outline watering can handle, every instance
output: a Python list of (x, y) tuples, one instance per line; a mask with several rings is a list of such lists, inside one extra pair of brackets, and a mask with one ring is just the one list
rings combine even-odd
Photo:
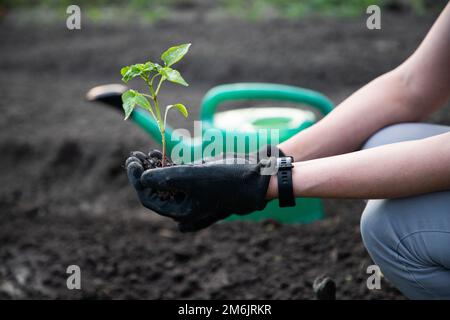
[(228, 84), (216, 86), (208, 91), (203, 99), (200, 111), (200, 118), (204, 121), (208, 121), (212, 123), (214, 115), (218, 106), (222, 103), (227, 101), (246, 100), (274, 100), (283, 101), (306, 104), (318, 110), (324, 116), (333, 110), (333, 103), (325, 96), (315, 91), (298, 87), (278, 84), (264, 83), (237, 83), (235, 84)]

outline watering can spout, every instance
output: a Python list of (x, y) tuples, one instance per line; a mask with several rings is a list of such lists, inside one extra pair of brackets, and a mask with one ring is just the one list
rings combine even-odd
[(91, 102), (101, 102), (120, 111), (122, 110), (122, 101), (121, 96), (128, 88), (127, 86), (120, 84), (105, 84), (107, 85), (102, 85), (94, 87), (88, 91), (86, 95), (86, 99)]

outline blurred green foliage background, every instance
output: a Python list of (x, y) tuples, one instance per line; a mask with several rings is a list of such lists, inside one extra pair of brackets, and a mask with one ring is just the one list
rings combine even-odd
[(422, 14), (428, 10), (442, 9), (448, 1), (440, 0), (133, 0), (127, 1), (113, 0), (3, 0), (0, 3), (0, 10), (4, 13), (19, 11), (24, 12), (32, 10), (39, 11), (41, 15), (45, 11), (48, 16), (65, 14), (64, 8), (71, 4), (77, 4), (86, 12), (90, 20), (94, 21), (128, 19), (133, 18), (145, 21), (153, 21), (170, 17), (172, 13), (189, 10), (212, 10), (226, 14), (254, 20), (262, 19), (266, 17), (277, 17), (297, 19), (307, 15), (315, 15), (345, 17), (359, 16), (364, 14), (367, 7), (372, 4), (378, 5), (383, 9), (388, 9), (394, 11), (407, 11), (416, 14)]

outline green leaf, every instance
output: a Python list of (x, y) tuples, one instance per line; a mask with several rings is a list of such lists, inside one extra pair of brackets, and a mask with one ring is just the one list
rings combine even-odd
[(120, 69), (122, 70), (120, 71), (122, 76), (125, 76), (131, 67), (130, 66), (126, 66)]
[(165, 66), (169, 67), (177, 62), (182, 59), (184, 55), (188, 52), (189, 48), (191, 45), (189, 42), (188, 44), (184, 44), (172, 47), (167, 50), (161, 55), (161, 59), (165, 62)]
[(154, 63), (154, 71), (158, 72), (158, 74), (163, 67), (159, 64), (157, 63)]
[(174, 83), (180, 84), (184, 86), (188, 86), (188, 83), (183, 79), (181, 75), (178, 71), (173, 69), (169, 67), (165, 67), (161, 69), (160, 68), (159, 72), (164, 78)]
[(157, 70), (157, 68), (154, 63), (150, 62), (136, 64), (124, 67), (121, 70), (122, 80), (126, 83), (135, 77), (144, 75), (148, 77), (148, 75), (152, 72)]
[(122, 94), (122, 102), (123, 102), (122, 106), (124, 110), (125, 114), (125, 116), (124, 120), (128, 119), (128, 118), (131, 114), (135, 106), (134, 99), (133, 101), (134, 95), (132, 92), (132, 90), (128, 90)]
[(125, 117), (124, 120), (128, 119), (132, 112), (136, 106), (139, 106), (147, 110), (151, 110), (151, 105), (147, 98), (140, 93), (134, 90), (130, 89), (123, 93), (122, 96), (123, 108), (125, 113)]
[(181, 114), (186, 118), (188, 117), (188, 113), (187, 109), (183, 104), (179, 103), (171, 105), (169, 105), (167, 107), (166, 112), (171, 109), (174, 108), (178, 109)]

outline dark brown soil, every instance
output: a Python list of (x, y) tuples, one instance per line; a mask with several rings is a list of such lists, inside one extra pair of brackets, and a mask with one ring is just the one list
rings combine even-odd
[[(367, 290), (365, 269), (372, 263), (361, 242), (358, 222), (365, 203), (359, 201), (325, 201), (327, 219), (308, 225), (278, 225), (268, 222), (255, 223), (241, 222), (223, 223), (194, 234), (180, 234), (173, 223), (143, 208), (128, 183), (123, 168), (124, 161), (131, 150), (147, 150), (158, 147), (141, 130), (106, 108), (86, 102), (83, 96), (91, 86), (120, 81), (120, 66), (153, 57), (170, 45), (190, 41), (193, 49), (179, 67), (190, 84), (188, 88), (168, 87), (162, 94), (166, 103), (183, 102), (192, 108), (189, 120), (168, 116), (173, 126), (192, 128), (192, 120), (197, 119), (200, 101), (207, 89), (221, 83), (255, 81), (286, 83), (320, 90), (338, 102), (369, 80), (395, 66), (411, 53), (431, 25), (436, 13), (419, 17), (385, 14), (381, 31), (367, 31), (364, 18), (348, 20), (318, 18), (295, 21), (274, 20), (253, 23), (230, 19), (163, 22), (150, 26), (83, 26), (82, 31), (67, 31), (63, 22), (59, 25), (22, 26), (5, 19), (0, 28), (0, 106), (2, 113), (0, 123), (0, 298), (81, 298), (98, 299), (143, 298), (310, 299), (314, 297), (313, 282), (319, 276), (328, 275), (336, 281), (337, 299), (395, 299), (403, 297), (383, 279), (381, 290)], [(66, 289), (66, 267), (72, 264), (80, 265), (82, 273), (82, 291)], [(431, 119), (436, 122), (450, 124), (447, 108)]]
[[(135, 151), (131, 152), (130, 156), (135, 157), (140, 160), (143, 166), (144, 170), (149, 170), (153, 169), (158, 168), (173, 166), (173, 162), (166, 156), (164, 156), (158, 151), (153, 150), (146, 154), (140, 151)], [(159, 199), (164, 201), (167, 200), (174, 200), (176, 195), (174, 192), (164, 191), (156, 191), (157, 196), (158, 195)], [(163, 164), (163, 156), (165, 160)], [(180, 194), (182, 197), (184, 195)]]
[(144, 170), (148, 170), (151, 169), (164, 167), (171, 166), (173, 165), (172, 161), (166, 156), (164, 156), (165, 160), (163, 164), (162, 157), (163, 159), (162, 153), (157, 150), (151, 150), (151, 151), (147, 153), (147, 154), (141, 151), (134, 151), (130, 153), (131, 157), (139, 159), (143, 166)]

